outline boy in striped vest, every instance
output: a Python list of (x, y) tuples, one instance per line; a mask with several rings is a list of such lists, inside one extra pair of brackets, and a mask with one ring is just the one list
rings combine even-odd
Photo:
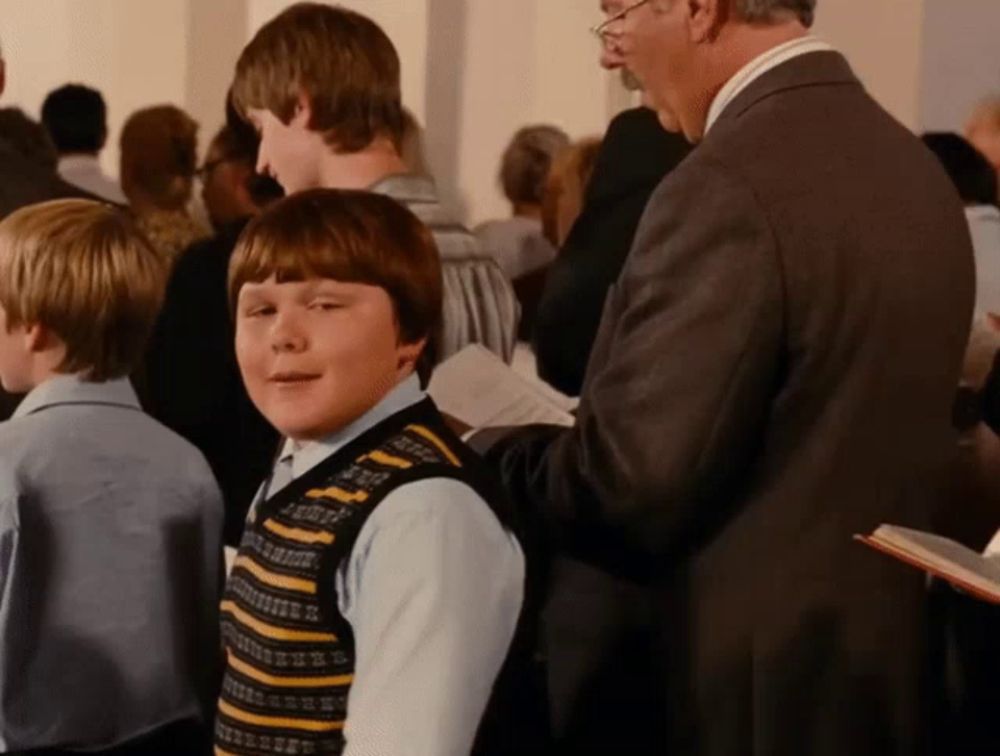
[(282, 200), (248, 225), (229, 265), (229, 295), (236, 322), (236, 353), (248, 393), (263, 415), (286, 437), (272, 473), (253, 504), (222, 604), (226, 668), (216, 722), (217, 754), (315, 754), (449, 756), (468, 754), (517, 624), (523, 596), (524, 562), (502, 495), (477, 458), (448, 429), (423, 391), (433, 359), (432, 338), (441, 315), (441, 269), (432, 236), (413, 214), (389, 198), (374, 193), (316, 189)]

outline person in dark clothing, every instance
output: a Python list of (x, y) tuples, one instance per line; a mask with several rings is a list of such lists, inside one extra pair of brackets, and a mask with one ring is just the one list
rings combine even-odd
[(583, 208), (549, 273), (538, 307), (533, 339), (539, 376), (563, 393), (578, 396), (601, 315), (607, 290), (620, 273), (645, 206), (654, 188), (692, 149), (682, 136), (664, 131), (652, 109), (638, 107), (619, 114), (608, 127), (585, 197)]
[(226, 299), (226, 279), (230, 255), (246, 222), (271, 201), (281, 196), (281, 189), (271, 179), (253, 174), (258, 139), (250, 127), (233, 118), (214, 138), (200, 172), (203, 185), (203, 199), (217, 234), (194, 244), (178, 260), (167, 289), (165, 302), (146, 357), (144, 405), (148, 412), (197, 446), (205, 455), (223, 491), (226, 507), (224, 542), (234, 545), (238, 542), (249, 503), (272, 463), (277, 441), (276, 434), (250, 402), (238, 372), (233, 345), (233, 330)]
[[(75, 197), (79, 198), (98, 199), (93, 195), (66, 182), (59, 177), (54, 166), (44, 165), (26, 155), (8, 140), (0, 138), (0, 220), (19, 208), (31, 204), (53, 199)], [(0, 420), (7, 420), (13, 413), (23, 396), (0, 391)], [(2, 49), (0, 49), (0, 95), (3, 95), (6, 79), (6, 68)]]

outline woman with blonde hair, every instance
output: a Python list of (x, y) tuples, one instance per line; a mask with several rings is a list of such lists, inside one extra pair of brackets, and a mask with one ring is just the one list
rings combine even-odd
[(182, 110), (172, 105), (160, 105), (139, 110), (130, 116), (123, 127), (120, 139), (120, 171), (121, 185), (141, 228), (155, 249), (171, 262), (194, 241), (206, 235), (207, 229), (202, 228), (190, 215), (187, 208), (192, 196), (197, 157), (197, 123)]

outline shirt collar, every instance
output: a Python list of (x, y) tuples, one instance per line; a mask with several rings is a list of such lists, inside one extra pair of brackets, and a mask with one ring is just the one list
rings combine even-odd
[(965, 215), (971, 220), (996, 220), (1000, 219), (1000, 209), (992, 205), (973, 205), (965, 207)]
[(433, 179), (423, 175), (412, 173), (399, 173), (386, 176), (368, 187), (371, 192), (385, 195), (404, 203), (411, 202), (435, 202), (437, 198), (436, 188)]
[(317, 440), (299, 443), (287, 438), (284, 442), (279, 459), (285, 459), (291, 454), (293, 480), (304, 474), (348, 443), (392, 415), (424, 399), (426, 393), (420, 388), (419, 377), (414, 373), (395, 387), (377, 404), (348, 426)]
[(82, 169), (99, 170), (99, 160), (97, 156), (85, 154), (71, 154), (59, 158), (58, 165), (59, 170), (67, 169), (72, 170)]
[(709, 109), (705, 130), (706, 135), (727, 106), (754, 81), (770, 70), (794, 58), (811, 52), (832, 51), (833, 47), (812, 35), (807, 35), (784, 43), (766, 51), (749, 62), (733, 75), (715, 96)]
[(68, 403), (85, 404), (110, 404), (140, 410), (141, 408), (135, 393), (128, 379), (122, 378), (101, 382), (85, 381), (77, 374), (62, 374), (51, 377), (31, 390), (21, 402), (12, 417), (19, 418), (55, 405)]

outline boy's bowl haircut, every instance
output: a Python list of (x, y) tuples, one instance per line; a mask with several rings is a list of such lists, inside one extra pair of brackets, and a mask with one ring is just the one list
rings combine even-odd
[(162, 303), (168, 272), (166, 262), (153, 250), (128, 213), (109, 204), (83, 199), (62, 199), (31, 205), (17, 210), (0, 222), (0, 301), (7, 315), (8, 327), (35, 324), (44, 325), (64, 342), (67, 354), (59, 372), (80, 374), (86, 380), (101, 381), (127, 376), (139, 363)]
[(262, 282), (273, 276), (279, 282), (326, 278), (381, 287), (387, 292), (393, 305), (401, 342), (409, 344), (428, 339), (416, 369), (425, 384), (435, 360), (442, 305), (442, 281), (439, 254), (430, 230), (409, 210), (389, 197), (365, 191), (314, 189), (282, 199), (251, 221), (240, 236), (230, 262), (228, 284), (230, 308), (234, 316), (240, 289), (247, 282)]

